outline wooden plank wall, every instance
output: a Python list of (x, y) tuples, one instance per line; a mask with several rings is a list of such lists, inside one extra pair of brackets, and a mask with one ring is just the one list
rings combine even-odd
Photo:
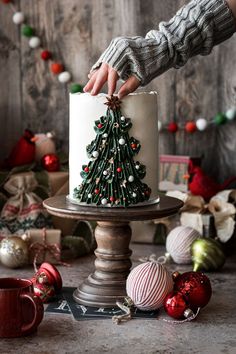
[[(75, 82), (85, 83), (89, 69), (113, 37), (123, 35), (145, 35), (150, 29), (157, 28), (159, 21), (168, 19), (187, 1), (177, 0), (65, 0), (14, 0), (14, 5), (26, 15), (28, 23), (37, 29), (37, 33), (41, 38), (44, 46), (53, 52), (56, 60), (62, 61), (72, 74)], [(39, 50), (35, 51), (29, 48), (27, 39), (21, 36), (19, 28), (11, 22), (12, 13), (9, 6), (0, 4), (0, 80), (1, 84), (0, 105), (0, 138), (1, 144), (0, 159), (4, 158), (25, 127), (29, 127), (35, 132), (44, 132), (52, 130), (56, 131), (58, 147), (68, 151), (68, 87), (59, 83), (56, 77), (51, 74), (46, 63), (40, 59)], [(219, 111), (224, 111), (232, 106), (236, 106), (236, 50), (235, 37), (214, 49), (213, 53), (207, 57), (196, 57), (190, 60), (186, 66), (178, 70), (172, 69), (149, 84), (146, 90), (155, 89), (159, 94), (159, 119), (163, 122), (168, 122), (175, 117), (180, 122), (202, 116), (209, 120)], [(202, 133), (198, 132), (192, 135), (187, 135), (182, 131), (174, 135), (164, 132), (159, 136), (161, 153), (200, 155), (204, 155), (204, 169), (219, 181), (236, 174), (236, 123), (234, 122), (219, 128), (213, 128)]]

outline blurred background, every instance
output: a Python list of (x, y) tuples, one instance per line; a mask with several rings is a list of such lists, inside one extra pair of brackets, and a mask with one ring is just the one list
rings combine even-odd
[[(8, 4), (0, 2), (0, 80), (1, 84), (0, 105), (0, 139), (1, 143), (0, 156), (1, 161), (7, 156), (12, 147), (22, 134), (25, 128), (29, 128), (35, 133), (55, 132), (58, 149), (68, 152), (69, 109), (68, 104), (70, 85), (58, 82), (58, 77), (50, 71), (50, 63), (40, 58), (41, 48), (33, 49), (28, 45), (29, 38), (21, 35), (21, 28), (12, 21), (12, 3), (17, 11), (24, 13), (26, 23), (34, 29), (41, 42), (41, 46), (53, 53), (53, 61), (62, 63), (65, 69), (71, 73), (73, 81), (84, 85), (91, 66), (108, 45), (113, 37), (124, 35), (129, 36), (139, 35), (144, 36), (149, 30), (158, 28), (159, 21), (170, 19), (186, 1), (176, 0), (73, 0), (15, 0)], [(236, 52), (235, 37), (213, 49), (212, 54), (206, 57), (199, 56), (191, 59), (185, 67), (178, 70), (172, 69), (153, 81), (145, 90), (156, 90), (158, 94), (158, 107), (159, 119), (164, 125), (174, 121), (183, 126), (187, 121), (203, 117), (210, 122), (218, 112), (225, 112), (236, 105)], [(203, 132), (187, 133), (182, 129), (175, 134), (165, 131), (160, 132), (160, 154), (167, 154), (197, 156), (204, 156), (202, 166), (205, 172), (213, 177), (216, 181), (221, 182), (228, 177), (236, 174), (236, 124), (235, 120), (222, 125), (213, 124)]]

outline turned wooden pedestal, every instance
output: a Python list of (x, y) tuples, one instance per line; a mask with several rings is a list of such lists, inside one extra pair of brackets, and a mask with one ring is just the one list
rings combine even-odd
[(95, 270), (77, 289), (74, 293), (74, 298), (76, 302), (89, 306), (101, 307), (110, 307), (114, 306), (117, 300), (122, 300), (126, 294), (126, 280), (132, 265), (130, 258), (132, 252), (129, 248), (131, 237), (131, 229), (129, 225), (129, 221), (142, 220), (148, 220), (165, 217), (175, 214), (183, 205), (182, 201), (170, 197), (162, 196), (159, 203), (152, 205), (128, 208), (109, 208), (82, 206), (74, 204), (68, 201), (65, 196), (55, 196), (44, 201), (44, 205), (51, 214), (61, 217), (71, 218), (81, 220), (97, 220), (97, 225), (95, 232), (95, 236), (97, 244), (95, 265)]

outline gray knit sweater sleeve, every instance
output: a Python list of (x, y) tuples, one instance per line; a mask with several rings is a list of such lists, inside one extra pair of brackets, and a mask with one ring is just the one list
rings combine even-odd
[(214, 46), (218, 44), (232, 36), (236, 29), (235, 19), (225, 0), (193, 0), (180, 9), (172, 19), (168, 22), (161, 22), (159, 25), (159, 30), (152, 30), (148, 32), (145, 38), (141, 37), (118, 37), (112, 40), (109, 46), (99, 59), (92, 69), (93, 70), (97, 69), (103, 62), (107, 63), (115, 69), (122, 80), (126, 80), (129, 76), (134, 75), (138, 78), (143, 86), (162, 73), (172, 67), (178, 68), (184, 65), (190, 57), (198, 54), (205, 55), (209, 54)]

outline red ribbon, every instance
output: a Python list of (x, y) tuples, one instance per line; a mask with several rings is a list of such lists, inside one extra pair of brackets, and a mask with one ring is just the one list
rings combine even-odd
[(38, 273), (37, 264), (36, 266), (38, 258), (41, 255), (43, 255), (44, 260), (45, 259), (45, 255), (47, 251), (51, 254), (52, 257), (56, 260), (58, 264), (66, 266), (70, 266), (69, 264), (60, 260), (61, 251), (59, 246), (57, 245), (59, 244), (47, 244), (46, 241), (46, 230), (44, 227), (42, 230), (42, 234), (43, 242), (36, 242), (32, 243), (29, 247), (29, 251), (33, 251), (34, 252), (34, 256), (33, 265), (36, 273), (37, 271)]

